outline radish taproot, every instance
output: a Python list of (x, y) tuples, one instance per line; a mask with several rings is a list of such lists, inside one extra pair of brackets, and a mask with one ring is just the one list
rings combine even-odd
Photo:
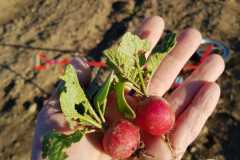
[(157, 97), (150, 97), (145, 100), (144, 101), (142, 105), (138, 107), (136, 120), (135, 121), (138, 126), (146, 132), (152, 135), (159, 136), (167, 133), (173, 128), (175, 120), (175, 115), (167, 101), (161, 98)]
[(136, 126), (130, 122), (126, 120), (121, 120), (113, 127), (108, 129), (104, 134), (103, 141), (102, 140), (104, 151), (112, 157), (118, 159), (124, 159), (129, 157), (136, 151), (139, 146), (140, 142), (140, 129)]

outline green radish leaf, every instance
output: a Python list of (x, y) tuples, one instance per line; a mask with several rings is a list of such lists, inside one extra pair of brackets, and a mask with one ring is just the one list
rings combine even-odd
[(146, 66), (148, 76), (151, 77), (152, 74), (154, 73), (161, 62), (167, 54), (166, 53), (162, 53), (158, 52), (159, 53), (156, 53), (150, 56), (147, 61)]
[(162, 43), (155, 48), (153, 52), (147, 60), (146, 65), (147, 72), (147, 76), (148, 78), (152, 76), (152, 75), (156, 70), (159, 65), (164, 58), (174, 47), (176, 43), (176, 34), (174, 33), (168, 33), (163, 40)]
[(172, 48), (176, 45), (176, 33), (170, 32), (168, 33), (164, 36), (164, 38), (160, 43), (160, 44), (155, 47), (153, 51), (153, 53), (156, 52), (164, 53), (168, 52), (169, 53)]
[(94, 97), (94, 104), (103, 122), (105, 121), (104, 116), (106, 108), (107, 99), (110, 88), (113, 81), (113, 72), (112, 72), (104, 83), (103, 85)]
[(67, 158), (67, 156), (65, 152), (65, 149), (71, 146), (72, 143), (75, 143), (80, 141), (85, 134), (86, 133), (78, 130), (72, 134), (68, 135), (64, 135), (59, 133), (55, 131), (53, 131), (43, 137), (42, 148), (42, 158), (46, 158), (49, 160), (66, 160)]
[(146, 58), (144, 54), (141, 54), (139, 57), (139, 62), (140, 66), (143, 66), (146, 62)]
[(129, 119), (133, 119), (137, 116), (136, 115), (134, 111), (127, 102), (125, 98), (124, 88), (125, 86), (125, 82), (119, 81), (121, 82), (118, 82), (115, 86), (115, 91), (116, 95), (117, 99), (116, 97), (117, 107), (118, 111), (123, 114), (125, 118)]
[(64, 75), (60, 78), (64, 81), (64, 89), (61, 91), (60, 96), (60, 103), (61, 109), (65, 117), (71, 128), (73, 127), (73, 122), (74, 120), (78, 120), (81, 124), (88, 124), (95, 127), (100, 128), (102, 127), (101, 122), (99, 118), (93, 109), (79, 83), (75, 70), (71, 64), (70, 64), (66, 66), (66, 67)]
[(132, 83), (139, 93), (144, 93), (145, 85), (143, 81), (143, 73), (140, 67), (145, 62), (143, 58), (144, 53), (145, 53), (150, 49), (150, 45), (148, 41), (140, 38), (136, 35), (132, 34), (128, 31), (121, 39), (119, 44), (116, 45), (111, 48), (104, 51), (104, 54), (107, 58), (109, 66), (114, 70), (118, 77), (131, 83)]
[(135, 57), (134, 57), (124, 54), (119, 53), (117, 48), (110, 48), (104, 52), (108, 59), (108, 63), (111, 68), (115, 71), (116, 75), (120, 78), (128, 81), (132, 83), (135, 87), (139, 89), (141, 88), (140, 84), (140, 80), (138, 74), (139, 73), (136, 67), (135, 66)]
[(120, 44), (118, 48), (119, 52), (125, 54), (133, 56), (135, 56), (135, 54), (139, 54), (137, 55), (143, 54), (150, 49), (150, 43), (146, 40), (141, 39), (139, 36), (135, 35), (130, 32), (126, 32), (121, 39)]

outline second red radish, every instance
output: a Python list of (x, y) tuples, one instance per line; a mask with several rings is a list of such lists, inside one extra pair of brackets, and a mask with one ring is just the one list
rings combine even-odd
[(140, 129), (136, 126), (130, 122), (126, 120), (120, 120), (114, 127), (110, 128), (104, 133), (103, 144), (104, 151), (110, 155), (111, 155), (111, 157), (118, 159), (124, 159), (130, 157), (137, 149), (140, 143)]

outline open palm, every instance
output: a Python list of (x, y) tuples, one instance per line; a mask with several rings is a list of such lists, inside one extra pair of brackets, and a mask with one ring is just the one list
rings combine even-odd
[[(169, 141), (168, 143), (159, 137), (154, 137), (146, 134), (142, 135), (146, 146), (146, 153), (153, 156), (148, 159), (164, 160), (176, 160), (181, 159), (188, 146), (191, 144), (198, 135), (206, 121), (213, 111), (218, 101), (220, 94), (220, 88), (214, 81), (220, 76), (224, 69), (224, 60), (218, 55), (213, 54), (190, 75), (181, 86), (176, 89), (169, 95), (165, 94), (169, 89), (182, 68), (199, 46), (202, 38), (200, 33), (194, 29), (186, 29), (179, 37), (177, 40), (177, 44), (170, 54), (167, 55), (158, 68), (150, 82), (148, 93), (154, 96), (164, 96), (171, 105), (176, 115), (176, 121), (174, 129), (169, 134)], [(65, 133), (70, 132), (65, 121), (62, 113), (60, 112), (56, 94), (54, 92), (52, 96), (46, 103), (44, 107), (38, 115), (32, 153), (32, 160), (41, 160), (41, 137), (54, 128), (60, 132)], [(111, 158), (103, 152), (101, 146), (98, 135), (90, 135), (89, 137), (85, 137), (78, 143), (73, 144), (67, 151), (70, 160), (111, 160)], [(141, 37), (147, 39), (153, 48), (159, 40), (164, 28), (164, 21), (159, 17), (152, 17), (145, 20), (144, 22), (137, 32)], [(80, 83), (85, 83), (90, 75), (90, 69), (82, 59), (76, 59), (72, 62), (77, 70), (79, 77)], [(119, 116), (113, 116), (114, 112), (109, 114), (116, 119)], [(172, 147), (168, 147), (170, 143)]]

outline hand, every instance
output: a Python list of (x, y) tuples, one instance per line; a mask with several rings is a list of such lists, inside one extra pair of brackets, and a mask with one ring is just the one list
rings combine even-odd
[[(176, 89), (169, 95), (164, 95), (168, 90), (182, 68), (199, 46), (202, 38), (200, 33), (194, 29), (186, 29), (177, 40), (177, 44), (170, 54), (167, 55), (158, 68), (151, 81), (148, 90), (151, 95), (160, 96), (165, 96), (168, 101), (171, 105), (176, 114), (176, 123), (174, 128), (169, 135), (169, 141), (168, 143), (159, 137), (155, 137), (145, 134), (143, 137), (146, 144), (146, 153), (153, 156), (157, 160), (177, 160), (181, 159), (188, 146), (191, 144), (198, 135), (206, 121), (213, 111), (218, 101), (220, 94), (220, 88), (214, 81), (220, 76), (224, 69), (224, 60), (218, 55), (213, 54), (190, 75), (181, 86)], [(54, 92), (50, 99), (46, 101), (45, 105), (37, 117), (37, 123), (32, 152), (32, 160), (41, 160), (41, 137), (50, 131), (54, 128), (60, 132), (65, 133), (70, 132), (64, 119), (63, 115), (60, 111), (56, 93)], [(70, 160), (110, 160), (111, 158), (102, 151), (100, 143), (98, 140), (97, 135), (92, 135), (83, 138), (79, 143), (73, 144), (67, 151)], [(137, 33), (142, 37), (147, 39), (151, 44), (152, 48), (155, 46), (163, 31), (164, 27), (164, 21), (159, 17), (151, 17), (144, 21)], [(79, 79), (81, 84), (86, 83), (90, 74), (90, 70), (83, 60), (77, 59), (72, 61), (72, 63), (78, 71)]]

